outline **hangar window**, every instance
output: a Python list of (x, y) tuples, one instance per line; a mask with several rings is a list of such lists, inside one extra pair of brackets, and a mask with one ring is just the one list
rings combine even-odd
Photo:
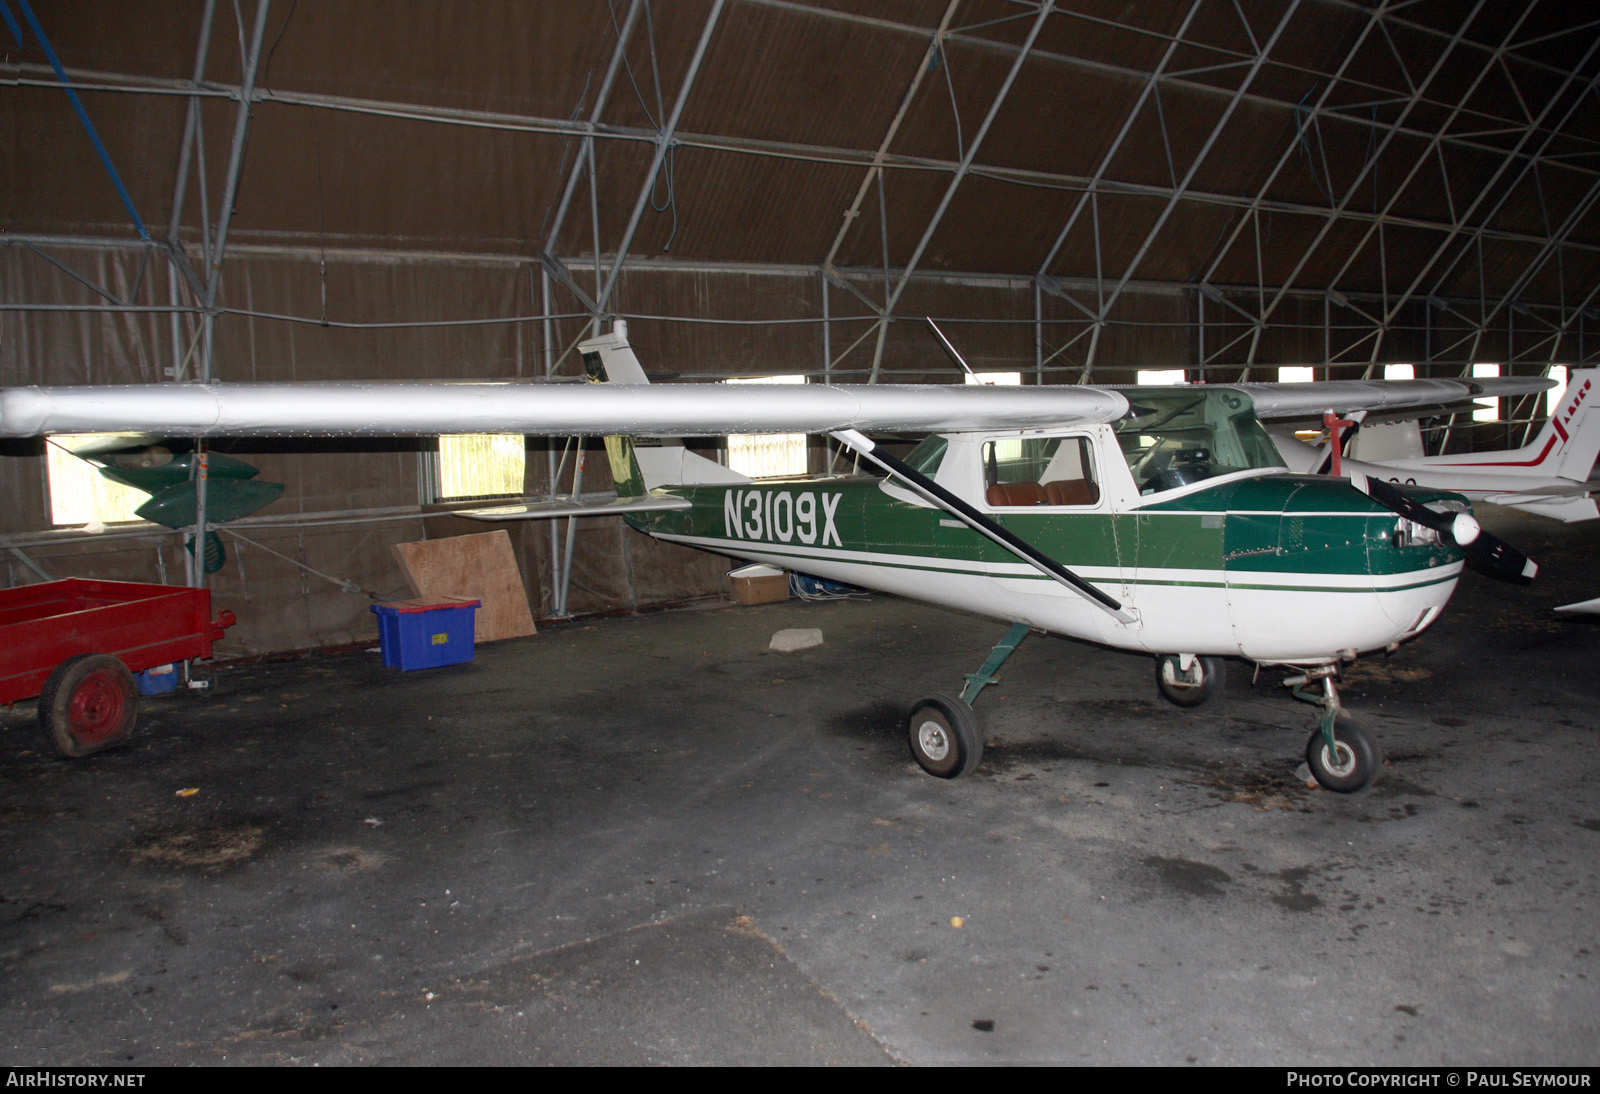
[[(781, 434), (735, 434), (727, 437), (725, 462), (730, 469), (757, 479), (805, 475), (808, 471), (806, 433), (785, 433)], [(759, 377), (730, 379), (724, 382), (731, 384), (805, 384), (804, 375), (775, 375)]]
[[(46, 442), (46, 469), (52, 524), (58, 525), (139, 521), (135, 510), (151, 498), (149, 494), (114, 481), (102, 475), (97, 466), (75, 455), (52, 438)], [(71, 438), (72, 443), (95, 442), (101, 435), (82, 435)]]
[(981, 373), (967, 373), (964, 377), (964, 383), (968, 385), (1001, 386), (1021, 386), (1021, 372), (983, 372)]
[(1551, 366), (1548, 372), (1549, 377), (1557, 382), (1557, 386), (1546, 392), (1546, 416), (1553, 415), (1560, 404), (1565, 394), (1569, 379), (1569, 368), (1565, 366)]
[[(1474, 401), (1474, 408), (1472, 416), (1474, 421), (1491, 422), (1500, 420), (1502, 416), (1498, 398), (1485, 398)], [(1472, 365), (1472, 374), (1473, 378), (1500, 377), (1500, 364), (1478, 364)]]
[(1141, 385), (1175, 385), (1187, 383), (1185, 369), (1163, 369), (1161, 370), (1138, 370), (1136, 376), (1136, 384)]
[(438, 453), (425, 453), (424, 484), (432, 487), (432, 496), (423, 500), (433, 502), (516, 496), (523, 494), (526, 462), (525, 438), (521, 435), (471, 434), (439, 436)]

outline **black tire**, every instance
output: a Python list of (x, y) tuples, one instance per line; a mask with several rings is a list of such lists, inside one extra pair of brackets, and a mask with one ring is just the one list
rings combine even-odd
[(1178, 655), (1165, 655), (1157, 658), (1156, 677), (1158, 689), (1163, 697), (1176, 705), (1184, 707), (1197, 707), (1221, 692), (1225, 684), (1226, 664), (1222, 658), (1211, 656), (1196, 656), (1188, 674), (1180, 672)]
[(908, 742), (912, 756), (923, 769), (934, 776), (947, 779), (959, 778), (969, 773), (982, 761), (983, 743), (979, 722), (971, 706), (961, 699), (935, 694), (921, 700), (912, 709), (908, 723)]
[(48, 741), (60, 755), (70, 758), (82, 757), (125, 742), (132, 734), (138, 711), (138, 694), (131, 671), (116, 657), (103, 654), (81, 654), (63, 661), (48, 677), (38, 702), (38, 721)]
[(1324, 788), (1339, 793), (1352, 793), (1362, 790), (1371, 784), (1381, 763), (1381, 757), (1378, 748), (1368, 735), (1355, 724), (1339, 720), (1334, 729), (1336, 751), (1328, 749), (1320, 726), (1313, 731), (1307, 743), (1306, 762), (1316, 781)]

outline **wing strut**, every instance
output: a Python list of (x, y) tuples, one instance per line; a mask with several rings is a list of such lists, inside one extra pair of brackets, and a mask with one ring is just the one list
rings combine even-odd
[(1121, 623), (1129, 624), (1137, 621), (1120, 603), (1014, 534), (926, 476), (894, 457), (876, 450), (874, 442), (854, 429), (831, 432), (833, 437), (889, 474), (900, 479), (943, 509), (1039, 570), (1095, 604)]

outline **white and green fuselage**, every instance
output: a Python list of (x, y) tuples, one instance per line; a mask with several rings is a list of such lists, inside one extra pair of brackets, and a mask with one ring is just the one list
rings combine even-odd
[[(1121, 422), (1057, 431), (953, 434), (930, 438), (907, 461), (1002, 526), (1123, 605), (1122, 619), (1054, 579), (897, 480), (859, 476), (664, 486), (654, 492), (687, 500), (685, 509), (628, 515), (631, 525), (657, 538), (1119, 647), (1151, 652), (1235, 656), (1268, 663), (1317, 664), (1392, 645), (1422, 631), (1448, 602), (1462, 567), (1461, 552), (1428, 539), (1344, 482), (1251, 465), (1250, 450), (1230, 458), (1212, 431), (1206, 467), (1183, 463), (1190, 475), (1144, 473), (1174, 441), (1171, 427), (1147, 435)], [(1092, 479), (1094, 498), (1046, 498), (1033, 504), (1000, 504), (993, 485), (1012, 466), (1027, 465), (1029, 447), (1038, 452), (1075, 451), (1072, 472)], [(1246, 407), (1232, 417), (1243, 430), (1255, 424)], [(612, 443), (614, 464), (631, 453), (624, 443)], [(624, 492), (637, 469), (619, 465)], [(1140, 401), (1159, 402), (1165, 395), (1151, 392)]]

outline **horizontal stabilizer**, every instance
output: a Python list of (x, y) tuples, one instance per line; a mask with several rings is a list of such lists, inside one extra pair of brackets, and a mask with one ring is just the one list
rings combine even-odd
[(1494, 504), (1509, 506), (1537, 515), (1572, 523), (1600, 518), (1600, 506), (1593, 497), (1585, 495), (1563, 497), (1555, 496), (1541, 496), (1525, 493), (1513, 495), (1506, 494), (1486, 496), (1485, 500)]
[(570, 517), (592, 517), (617, 516), (630, 513), (684, 510), (692, 508), (692, 503), (686, 498), (662, 495), (647, 495), (624, 499), (610, 493), (581, 495), (575, 498), (561, 498), (523, 504), (457, 511), (454, 515), (476, 520), (495, 522)]

